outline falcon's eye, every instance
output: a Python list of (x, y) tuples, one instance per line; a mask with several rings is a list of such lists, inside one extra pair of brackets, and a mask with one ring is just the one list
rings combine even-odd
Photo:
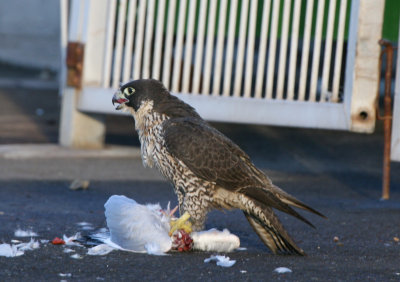
[(132, 95), (135, 91), (135, 89), (131, 87), (126, 87), (128, 88), (125, 88), (123, 92), (126, 98), (127, 98)]

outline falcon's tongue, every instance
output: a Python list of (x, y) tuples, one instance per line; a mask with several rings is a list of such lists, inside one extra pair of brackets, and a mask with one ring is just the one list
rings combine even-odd
[(113, 100), (114, 103), (123, 104), (129, 101), (128, 99), (124, 98), (121, 98)]
[(123, 106), (125, 103), (129, 102), (129, 100), (125, 98), (117, 98), (114, 96), (112, 100), (113, 106), (116, 102), (118, 105), (116, 106), (116, 110), (120, 110)]

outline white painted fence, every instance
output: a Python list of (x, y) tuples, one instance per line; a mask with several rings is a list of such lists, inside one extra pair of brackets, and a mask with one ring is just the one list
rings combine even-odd
[[(384, 1), (364, 0), (303, 0), (242, 0), (168, 0), (72, 0), (68, 40), (85, 42), (85, 53), (82, 90), (67, 89), (66, 100), (76, 102), (77, 108), (66, 107), (63, 117), (76, 113), (117, 113), (112, 106), (111, 99), (113, 93), (120, 83), (133, 79), (152, 77), (161, 80), (175, 94), (196, 108), (204, 118), (214, 121), (237, 122), (350, 130), (362, 132), (372, 132), (375, 124), (375, 113), (374, 104), (378, 87), (379, 40), (383, 18)], [(66, 134), (59, 139), (65, 145), (83, 144), (75, 142), (77, 134)], [(350, 19), (346, 25), (346, 14), (351, 6)], [(348, 30), (348, 42), (344, 42), (344, 33)], [(305, 9), (305, 18), (301, 20), (301, 9)], [(69, 126), (64, 130), (74, 131), (73, 125)], [(101, 128), (98, 117), (95, 125)]]

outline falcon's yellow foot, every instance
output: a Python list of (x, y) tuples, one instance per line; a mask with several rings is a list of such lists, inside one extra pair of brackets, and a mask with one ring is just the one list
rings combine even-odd
[(177, 230), (183, 229), (186, 233), (190, 234), (192, 231), (192, 225), (190, 221), (188, 221), (190, 217), (189, 213), (187, 212), (185, 212), (180, 218), (171, 220), (170, 223), (170, 229), (169, 236), (173, 236), (171, 235)]

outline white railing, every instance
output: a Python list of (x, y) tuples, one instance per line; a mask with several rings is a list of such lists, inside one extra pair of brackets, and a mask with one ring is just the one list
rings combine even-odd
[[(106, 47), (103, 74), (103, 87), (116, 88), (122, 82), (133, 79), (154, 77), (162, 80), (166, 86), (176, 93), (185, 93), (220, 96), (251, 97), (262, 99), (341, 102), (340, 91), (345, 66), (343, 61), (344, 35), (346, 27), (347, 0), (330, 0), (328, 9), (323, 1), (303, 0), (261, 1), (256, 0), (242, 1), (239, 8), (238, 0), (167, 1), (163, 0), (110, 0), (108, 5)], [(300, 23), (300, 12), (302, 8), (306, 9), (304, 25)], [(258, 24), (261, 28), (256, 34)]]
[[(69, 40), (84, 43), (84, 55), (82, 87), (77, 89), (67, 88), (64, 92), (61, 131), (70, 137), (60, 139), (63, 144), (99, 143), (97, 136), (104, 134), (106, 128), (99, 115), (91, 116), (91, 114), (117, 113), (110, 102), (112, 95), (120, 83), (134, 79), (150, 77), (161, 80), (176, 95), (196, 108), (205, 119), (212, 121), (250, 123), (318, 128), (340, 129), (361, 132), (373, 132), (375, 123), (375, 103), (378, 86), (378, 65), (380, 48), (377, 43), (381, 36), (385, 1), (364, 0), (167, 0), (71, 0)], [(79, 130), (87, 127), (98, 128), (99, 133), (89, 134), (87, 130)]]

